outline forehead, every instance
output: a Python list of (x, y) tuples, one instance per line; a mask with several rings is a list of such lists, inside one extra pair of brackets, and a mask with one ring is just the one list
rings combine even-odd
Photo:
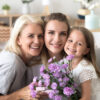
[(25, 30), (34, 30), (41, 29), (42, 31), (42, 26), (38, 24), (34, 23), (29, 23), (27, 24), (26, 24), (23, 26), (22, 31)]
[(66, 23), (61, 21), (56, 20), (52, 20), (48, 22), (46, 26), (46, 29), (59, 30), (64, 30), (64, 31), (68, 29), (68, 27)]
[(72, 31), (69, 36), (71, 38), (76, 38), (76, 39), (81, 41), (85, 41), (85, 38), (82, 32), (76, 29)]

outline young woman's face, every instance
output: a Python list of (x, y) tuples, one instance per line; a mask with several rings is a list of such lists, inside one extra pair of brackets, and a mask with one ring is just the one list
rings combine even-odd
[(19, 45), (24, 57), (27, 59), (28, 59), (34, 56), (38, 56), (40, 53), (42, 49), (44, 43), (43, 36), (43, 31), (41, 27), (42, 26), (40, 26), (36, 24), (29, 24), (25, 26), (21, 32), (19, 37), (18, 38), (18, 45)]
[(67, 36), (67, 32), (68, 28), (66, 24), (66, 23), (59, 21), (55, 20), (51, 20), (51, 21), (47, 23), (45, 30), (45, 34), (44, 38), (46, 47), (48, 50), (49, 54), (53, 56), (58, 54), (59, 55), (62, 51), (64, 48), (65, 42), (66, 44)]
[(67, 54), (70, 55), (72, 54), (73, 55), (76, 57), (80, 58), (84, 57), (82, 56), (86, 54), (89, 52), (89, 48), (87, 48), (85, 38), (82, 33), (78, 30), (73, 30), (70, 34), (65, 45), (64, 49)]

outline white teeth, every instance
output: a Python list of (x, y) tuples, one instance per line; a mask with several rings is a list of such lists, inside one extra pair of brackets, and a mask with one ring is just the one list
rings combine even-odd
[(77, 51), (73, 49), (69, 49), (70, 51), (75, 52)]
[(38, 49), (40, 47), (30, 47), (33, 49)]

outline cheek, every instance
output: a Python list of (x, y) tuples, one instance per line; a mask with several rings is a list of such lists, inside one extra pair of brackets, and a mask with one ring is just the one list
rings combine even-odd
[(62, 38), (63, 43), (65, 46), (67, 39), (66, 38)]
[(67, 48), (67, 43), (65, 43), (64, 50), (65, 52)]
[(40, 42), (42, 47), (44, 44), (44, 40), (40, 40), (42, 41)]
[(48, 43), (51, 39), (51, 37), (47, 35), (45, 35), (44, 39), (45, 43)]

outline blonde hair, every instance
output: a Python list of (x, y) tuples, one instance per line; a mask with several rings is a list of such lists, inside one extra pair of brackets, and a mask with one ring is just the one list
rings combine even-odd
[(83, 27), (72, 27), (72, 30), (71, 28), (70, 33), (75, 30), (76, 30), (80, 31), (83, 35), (85, 39), (87, 46), (87, 48), (90, 48), (90, 52), (89, 50), (88, 54), (84, 55), (84, 58), (93, 64), (94, 67), (96, 71), (98, 76), (100, 77), (100, 73), (98, 68), (96, 64), (96, 55), (95, 50), (94, 39), (92, 33), (87, 29)]
[[(51, 14), (47, 16), (44, 18), (45, 27), (46, 29), (46, 26), (50, 21), (55, 20), (62, 22), (64, 22), (67, 26), (68, 30), (67, 31), (67, 35), (66, 36), (68, 37), (70, 29), (70, 26), (67, 18), (66, 15), (65, 15), (61, 13), (51, 13)], [(43, 50), (44, 48), (42, 55), (42, 62), (46, 67), (48, 64), (48, 60), (50, 57), (48, 53), (48, 51), (46, 47), (44, 46)], [(65, 56), (66, 54), (64, 51), (63, 49), (61, 53), (62, 53), (62, 56)]]
[(13, 28), (12, 29), (11, 33), (10, 38), (6, 46), (5, 45), (5, 50), (16, 53), (17, 55), (21, 56), (22, 54), (21, 50), (18, 44), (17, 43), (17, 39), (23, 29), (26, 25), (31, 23), (40, 25), (42, 30), (43, 30), (44, 33), (44, 25), (42, 20), (41, 17), (33, 17), (30, 15), (23, 15), (21, 16), (17, 19)]

